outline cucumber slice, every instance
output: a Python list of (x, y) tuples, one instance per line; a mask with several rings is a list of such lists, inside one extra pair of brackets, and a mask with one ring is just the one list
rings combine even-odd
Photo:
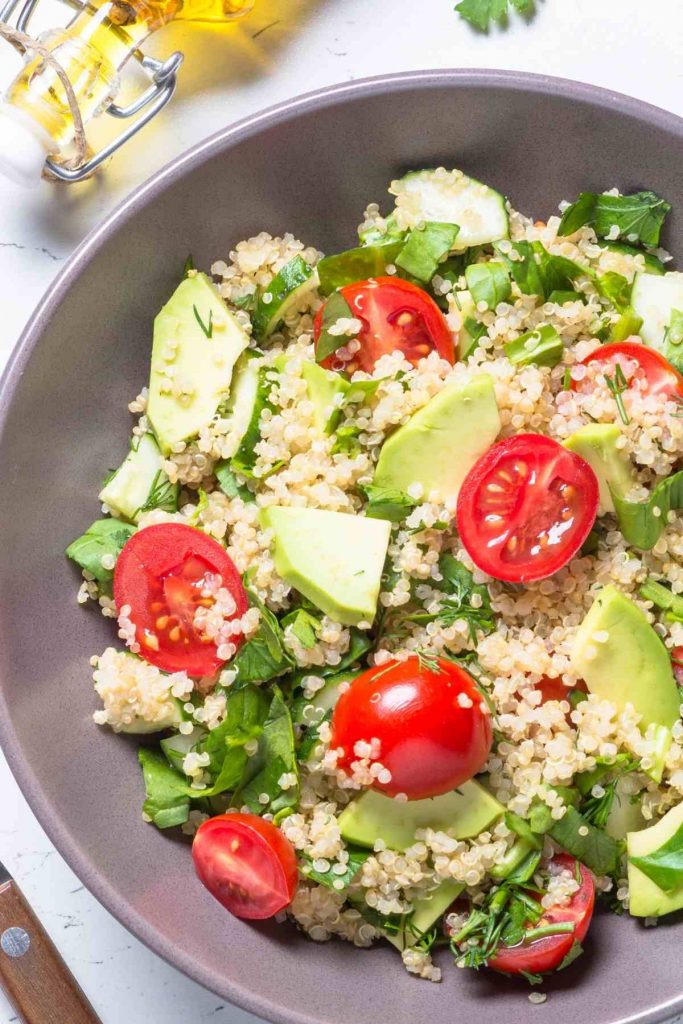
[(206, 735), (206, 731), (199, 726), (195, 726), (190, 734), (177, 733), (160, 741), (160, 746), (167, 760), (172, 767), (183, 772), (183, 762), (185, 757), (201, 740)]
[(665, 275), (665, 265), (658, 257), (627, 244), (618, 242), (610, 242), (602, 245), (609, 251), (633, 257), (641, 255), (644, 257), (644, 273), (654, 274), (660, 276)]
[(346, 671), (335, 674), (327, 679), (324, 686), (310, 698), (300, 696), (292, 703), (292, 719), (294, 724), (307, 725), (312, 724), (307, 720), (307, 714), (305, 709), (312, 706), (317, 713), (316, 718), (320, 720), (335, 707), (340, 694), (340, 685), (350, 682), (358, 676), (358, 672)]
[(298, 254), (284, 266), (272, 280), (267, 288), (259, 293), (252, 319), (253, 334), (257, 340), (262, 341), (268, 338), (283, 320), (287, 313), (296, 306), (303, 297), (318, 286), (318, 274)]
[(171, 483), (162, 468), (163, 458), (155, 438), (151, 433), (146, 433), (140, 438), (134, 438), (130, 451), (123, 463), (105, 485), (98, 497), (112, 510), (129, 521), (137, 522), (142, 511), (154, 508), (162, 508), (168, 511), (177, 511), (178, 486)]
[(183, 707), (181, 701), (175, 698), (171, 698), (168, 714), (156, 721), (150, 722), (141, 717), (137, 717), (130, 723), (121, 727), (118, 731), (128, 734), (137, 735), (145, 735), (164, 731), (173, 728), (177, 728), (180, 723), (183, 719)]
[(631, 305), (636, 315), (642, 318), (641, 337), (646, 344), (660, 351), (665, 348), (665, 335), (674, 309), (683, 311), (683, 272), (668, 272), (661, 276), (648, 273), (637, 274), (634, 280), (631, 298)]
[(475, 245), (485, 244), (509, 237), (509, 221), (504, 197), (488, 186), (467, 176), (459, 170), (446, 171), (441, 167), (437, 170), (422, 170), (410, 173), (392, 182), (389, 190), (396, 198), (396, 216), (400, 228), (411, 228), (428, 221), (457, 224), (460, 229), (455, 241), (453, 251), (458, 252)]
[(230, 464), (232, 470), (248, 478), (253, 475), (252, 471), (257, 457), (255, 449), (256, 444), (261, 440), (260, 427), (261, 414), (266, 408), (274, 411), (269, 396), (274, 382), (273, 377), (275, 372), (272, 368), (260, 365), (257, 369), (255, 391), (249, 413), (249, 418), (240, 444)]
[(241, 356), (236, 365), (226, 406), (225, 417), (230, 422), (230, 432), (233, 436), (236, 452), (248, 429), (252, 418), (258, 395), (259, 375), (259, 366), (256, 353), (248, 351)]

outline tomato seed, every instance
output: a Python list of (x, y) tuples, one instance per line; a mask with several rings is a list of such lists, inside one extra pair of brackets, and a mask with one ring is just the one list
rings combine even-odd
[(181, 633), (179, 626), (175, 625), (172, 629), (169, 630), (169, 639), (174, 642), (176, 642), (180, 639)]
[(169, 615), (163, 615), (158, 617), (155, 623), (156, 629), (160, 631), (165, 630), (168, 624), (169, 620)]

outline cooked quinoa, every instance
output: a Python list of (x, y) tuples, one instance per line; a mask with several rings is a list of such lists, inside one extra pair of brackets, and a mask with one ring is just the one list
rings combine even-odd
[[(348, 626), (321, 612), (308, 641), (290, 621), (281, 631), (303, 712), (295, 729), (297, 742), (317, 729), (310, 754), (277, 775), (279, 794), (295, 794), (286, 814), (271, 812), (269, 791), (256, 796), (266, 820), (274, 820), (298, 854), (301, 876), (287, 915), (316, 942), (338, 936), (364, 948), (387, 933), (381, 922), (409, 918), (414, 906), (448, 880), (463, 885), (460, 903), (445, 914), (444, 935), (455, 936), (500, 883), (490, 873), (520, 840), (512, 822), (544, 807), (555, 824), (569, 812), (564, 795), (596, 767), (628, 760), (629, 770), (619, 782), (621, 797), (641, 806), (643, 824), (652, 823), (683, 800), (683, 725), (679, 717), (655, 781), (661, 738), (654, 727), (642, 729), (636, 710), (585, 692), (571, 660), (578, 630), (602, 588), (611, 583), (641, 609), (669, 651), (683, 644), (683, 623), (667, 616), (640, 592), (647, 580), (656, 580), (674, 595), (683, 594), (683, 520), (676, 510), (667, 512), (660, 536), (649, 551), (629, 546), (613, 514), (602, 515), (592, 541), (556, 573), (535, 583), (513, 584), (493, 579), (477, 567), (454, 528), (455, 499), (437, 500), (416, 481), (408, 488), (409, 510), (391, 529), (376, 619)], [(645, 268), (646, 251), (612, 249), (589, 223), (561, 236), (559, 215), (539, 222), (508, 207), (509, 235), (495, 253), (483, 243), (473, 261), (518, 260), (516, 243), (531, 242), (586, 269), (574, 282), (575, 297), (554, 302), (523, 292), (513, 278), (509, 297), (492, 308), (479, 301), (472, 315), (483, 332), (472, 352), (453, 364), (433, 350), (414, 364), (399, 350), (380, 356), (371, 371), (351, 372), (350, 383), (376, 381), (353, 401), (337, 401), (338, 424), (331, 434), (321, 431), (303, 370), (315, 360), (314, 319), (326, 299), (316, 287), (307, 288), (263, 345), (252, 337), (253, 304), (295, 257), (315, 269), (323, 254), (291, 236), (273, 237), (265, 231), (240, 243), (209, 269), (220, 294), (243, 332), (268, 388), (249, 477), (235, 475), (241, 491), (229, 497), (214, 471), (237, 453), (242, 439), (223, 406), (192, 440), (175, 442), (161, 463), (170, 486), (178, 486), (177, 511), (153, 507), (137, 516), (135, 530), (170, 522), (193, 525), (223, 546), (254, 597), (249, 608), (237, 614), (235, 600), (219, 578), (209, 588), (192, 624), (227, 664), (215, 678), (192, 678), (182, 670), (168, 673), (145, 661), (129, 605), (116, 607), (109, 582), (117, 558), (105, 552), (98, 574), (84, 569), (78, 602), (97, 601), (104, 616), (117, 618), (119, 643), (93, 659), (95, 687), (103, 706), (93, 715), (97, 724), (125, 731), (152, 732), (172, 726), (182, 738), (219, 729), (240, 676), (230, 665), (239, 646), (257, 636), (267, 611), (280, 619), (301, 605), (296, 589), (277, 573), (273, 532), (261, 516), (265, 508), (304, 508), (363, 515), (383, 444), (448, 385), (465, 385), (485, 372), (493, 382), (501, 426), (499, 439), (532, 432), (562, 442), (588, 424), (612, 424), (620, 430), (617, 445), (634, 470), (629, 501), (642, 501), (682, 463), (683, 429), (680, 400), (633, 386), (622, 394), (626, 420), (597, 362), (583, 363), (601, 344), (622, 315), (595, 283), (606, 274), (619, 275), (630, 285)], [(413, 657), (453, 659), (473, 674), (489, 705), (495, 738), (480, 779), (508, 813), (475, 836), (457, 840), (449, 831), (419, 828), (405, 850), (393, 850), (378, 838), (349, 880), (349, 852), (339, 815), (363, 790), (391, 779), (371, 736), (357, 750), (352, 773), (340, 766), (328, 715), (315, 703), (329, 676), (345, 661), (358, 637), (367, 639), (360, 669)], [(227, 794), (200, 800), (215, 782), (210, 754), (190, 747), (172, 766), (196, 794), (180, 827), (190, 837), (213, 813), (254, 808)], [(443, 556), (450, 555), (472, 576), (471, 610), (491, 615), (490, 625), (470, 616), (440, 618), (444, 600)], [(562, 341), (556, 365), (514, 364), (504, 346), (548, 324)], [(456, 342), (465, 324), (459, 298), (466, 279), (442, 275), (440, 266), (429, 282)], [(581, 885), (569, 870), (541, 879), (543, 910), (567, 906)], [(618, 910), (630, 906), (623, 846), (616, 873), (595, 876), (596, 887)], [(328, 332), (344, 341), (336, 356), (342, 366), (354, 363), (362, 323), (355, 317), (339, 317)], [(421, 978), (440, 980), (429, 943), (402, 949), (403, 966)], [(421, 225), (420, 205), (396, 182), (397, 210), (394, 228), (404, 231)], [(135, 439), (150, 433), (147, 387), (129, 404)], [(374, 202), (366, 209), (360, 231), (381, 236), (393, 227)], [(548, 831), (541, 838), (542, 866), (561, 848)], [(559, 682), (567, 695), (546, 699), (541, 685), (547, 679)], [(247, 759), (260, 756), (257, 735), (244, 744)], [(598, 781), (588, 796), (600, 801), (607, 791)], [(472, 700), (462, 693), (459, 707), (471, 710)], [(397, 277), (397, 265), (388, 263), (384, 274)], [(595, 646), (608, 639), (595, 633)]]

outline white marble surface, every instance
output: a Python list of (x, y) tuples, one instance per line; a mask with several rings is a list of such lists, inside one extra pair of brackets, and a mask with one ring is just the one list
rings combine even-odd
[[(260, 0), (247, 20), (224, 33), (189, 26), (169, 28), (158, 35), (148, 49), (159, 55), (181, 47), (187, 55), (178, 94), (162, 118), (134, 140), (97, 180), (69, 189), (45, 185), (29, 193), (0, 180), (0, 307), (4, 326), (0, 338), (0, 363), (2, 367), (35, 303), (77, 243), (132, 188), (174, 156), (219, 127), (273, 103), (317, 87), (374, 74), (430, 67), (478, 66), (528, 70), (573, 78), (625, 92), (683, 115), (683, 68), (680, 45), (683, 34), (683, 5), (670, 0), (538, 0), (538, 13), (529, 26), (514, 16), (507, 31), (494, 30), (489, 37), (474, 35), (452, 11), (454, 0)], [(106, 1024), (139, 1024), (162, 1021), (172, 1024), (240, 1024), (253, 1019), (178, 974), (127, 933), (84, 888), (55, 851), (28, 808), (0, 754), (0, 856), (14, 874)], [(18, 64), (5, 44), (0, 45), (0, 86), (4, 85)], [(18, 1019), (0, 993), (0, 1024)]]

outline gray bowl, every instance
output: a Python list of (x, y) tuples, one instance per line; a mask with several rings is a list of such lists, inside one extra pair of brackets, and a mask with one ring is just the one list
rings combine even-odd
[(61, 552), (98, 514), (96, 494), (104, 471), (119, 462), (130, 430), (125, 405), (146, 381), (152, 318), (178, 280), (187, 253), (204, 267), (250, 233), (289, 231), (327, 251), (351, 245), (366, 201), (383, 199), (388, 181), (406, 169), (443, 163), (460, 167), (507, 193), (516, 207), (542, 217), (583, 189), (651, 187), (675, 204), (667, 241), (683, 253), (683, 122), (662, 111), (608, 92), (555, 79), (495, 71), (414, 73), (340, 86), (284, 104), (221, 132), (183, 156), (133, 193), (76, 251), (32, 317), (3, 379), (0, 395), (0, 478), (2, 485), (0, 564), (0, 739), (18, 781), (47, 833), (82, 880), (122, 923), (171, 963), (226, 999), (277, 1022), (360, 1024), (462, 1021), (483, 1024), (497, 1014), (509, 1024), (520, 1024), (538, 1012), (547, 1024), (657, 1022), (683, 1010), (679, 919), (646, 931), (633, 920), (598, 914), (582, 960), (543, 986), (551, 995), (545, 1008), (530, 1007), (523, 984), (448, 968), (441, 986), (409, 978), (388, 945), (362, 953), (338, 941), (316, 946), (288, 927), (250, 925), (230, 917), (196, 881), (187, 847), (143, 823), (135, 745), (96, 728), (88, 657), (113, 641), (112, 623), (76, 605), (77, 574)]

